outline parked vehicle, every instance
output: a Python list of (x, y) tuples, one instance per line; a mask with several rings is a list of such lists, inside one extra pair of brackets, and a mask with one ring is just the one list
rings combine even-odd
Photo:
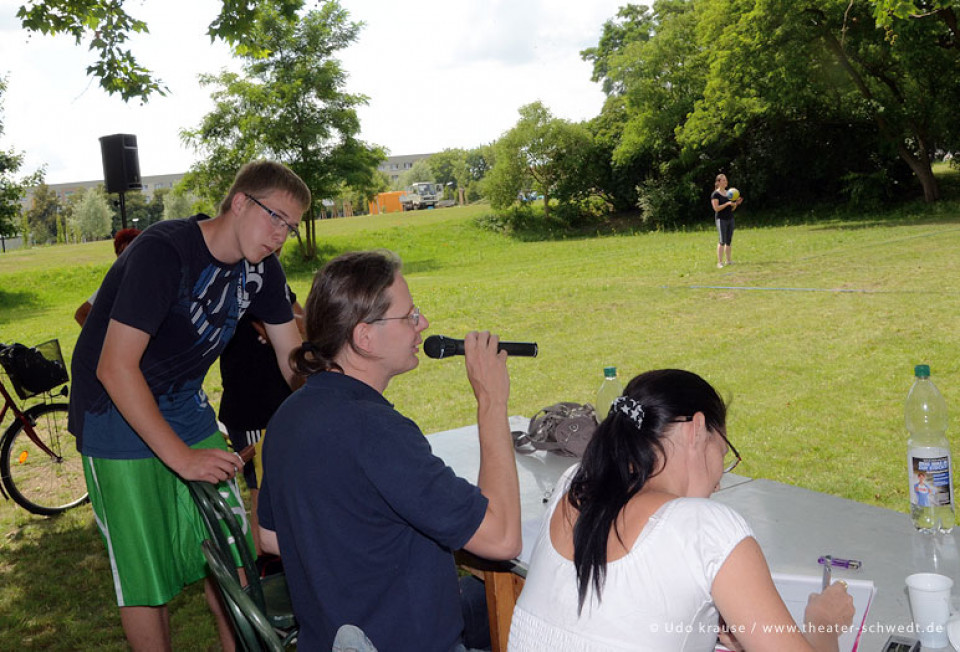
[(399, 200), (404, 210), (415, 210), (433, 208), (437, 207), (441, 202), (443, 194), (443, 184), (424, 182), (419, 182), (413, 184)]

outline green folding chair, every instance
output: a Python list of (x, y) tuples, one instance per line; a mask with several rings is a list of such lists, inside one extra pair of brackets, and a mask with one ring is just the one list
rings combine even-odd
[[(247, 585), (243, 590), (266, 616), (271, 626), (287, 633), (285, 641), (294, 640), (298, 629), (285, 577), (282, 573), (260, 578), (250, 547), (244, 544), (245, 538), (240, 521), (217, 490), (216, 486), (202, 481), (188, 481), (188, 487), (204, 521), (211, 538), (211, 543), (225, 560), (232, 560), (230, 540), (236, 541), (241, 563), (247, 577)], [(234, 564), (227, 564), (231, 576), (239, 585), (239, 575)]]
[(271, 652), (283, 652), (286, 646), (272, 626), (264, 613), (244, 591), (237, 580), (235, 569), (220, 552), (211, 540), (205, 540), (202, 545), (203, 551), (227, 610), (239, 647), (247, 652), (260, 652), (264, 650)]

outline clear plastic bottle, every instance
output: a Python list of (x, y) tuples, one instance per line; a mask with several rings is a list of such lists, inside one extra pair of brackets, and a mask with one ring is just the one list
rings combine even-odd
[(940, 531), (950, 532), (955, 524), (954, 497), (951, 453), (945, 433), (948, 421), (946, 404), (938, 389), (930, 379), (929, 365), (920, 364), (915, 367), (916, 379), (908, 394), (905, 405), (905, 424), (910, 434), (907, 447), (907, 460), (911, 518), (918, 530), (933, 532)]
[(597, 422), (601, 422), (606, 418), (613, 400), (622, 394), (623, 389), (620, 381), (617, 375), (617, 368), (614, 366), (604, 367), (604, 378), (598, 390), (595, 405)]

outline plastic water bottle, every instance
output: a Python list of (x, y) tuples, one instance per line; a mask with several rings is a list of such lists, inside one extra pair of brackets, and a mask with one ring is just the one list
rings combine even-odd
[(614, 366), (604, 367), (604, 378), (598, 390), (595, 405), (597, 422), (601, 422), (606, 418), (613, 400), (622, 394), (623, 389), (620, 381), (617, 375), (617, 368)]
[(916, 379), (908, 394), (905, 405), (905, 424), (910, 434), (907, 449), (908, 475), (911, 517), (917, 529), (932, 532), (941, 531), (950, 532), (955, 524), (951, 453), (945, 433), (947, 426), (947, 409), (944, 399), (930, 378), (929, 365), (922, 364), (915, 367)]

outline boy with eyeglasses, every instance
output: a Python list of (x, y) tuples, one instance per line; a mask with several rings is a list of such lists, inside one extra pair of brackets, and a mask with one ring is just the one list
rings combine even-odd
[[(207, 534), (184, 481), (199, 480), (220, 484), (220, 491), (242, 513), (235, 476), (244, 463), (228, 449), (202, 387), (206, 372), (233, 335), (237, 322), (247, 312), (264, 323), (283, 375), (292, 385), (294, 377), (288, 355), (301, 341), (285, 289), (285, 275), (273, 253), (296, 227), (312, 199), (308, 188), (298, 176), (280, 163), (259, 160), (242, 167), (214, 219), (203, 215), (157, 223), (142, 233), (109, 270), (76, 345), (72, 363), (73, 383), (70, 406), (70, 430), (76, 435), (96, 520), (107, 548), (125, 635), (133, 649), (170, 649), (169, 615), (166, 604), (187, 585), (206, 576), (201, 544)], [(233, 650), (233, 637), (213, 586), (208, 580), (205, 594), (217, 621), (223, 649)]]

